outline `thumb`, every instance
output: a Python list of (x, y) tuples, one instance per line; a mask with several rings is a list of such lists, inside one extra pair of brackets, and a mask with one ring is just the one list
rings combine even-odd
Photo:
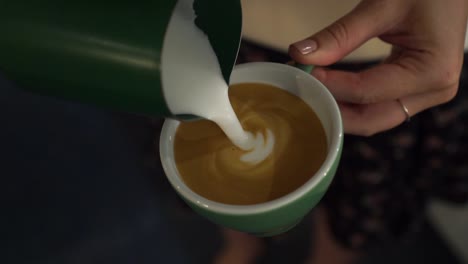
[(310, 64), (324, 66), (335, 63), (370, 39), (385, 31), (385, 25), (389, 24), (386, 17), (391, 17), (390, 12), (385, 6), (388, 1), (374, 0), (363, 1), (349, 13), (335, 22), (331, 25), (312, 36), (289, 46), (289, 55), (296, 61), (303, 64)]

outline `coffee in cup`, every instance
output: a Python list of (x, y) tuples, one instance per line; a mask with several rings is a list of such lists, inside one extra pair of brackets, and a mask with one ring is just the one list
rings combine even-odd
[[(281, 156), (280, 162), (287, 161), (284, 166), (289, 166), (280, 181), (272, 180), (273, 184), (286, 185), (295, 180), (295, 159), (309, 155), (307, 159), (310, 172), (303, 184), (298, 183), (292, 184), (285, 190), (275, 196), (264, 195), (265, 202), (236, 200), (223, 202), (216, 201), (219, 197), (210, 197), (212, 188), (205, 192), (191, 186), (182, 174), (186, 171), (177, 161), (183, 160), (183, 154), (178, 148), (180, 139), (202, 141), (217, 137), (220, 142), (205, 144), (200, 143), (196, 147), (186, 148), (190, 151), (199, 151), (197, 155), (204, 156), (209, 148), (224, 147), (226, 138), (215, 128), (206, 129), (202, 137), (196, 138), (195, 128), (182, 133), (185, 129), (178, 130), (188, 124), (176, 120), (168, 119), (164, 123), (160, 137), (160, 155), (163, 168), (170, 183), (183, 200), (196, 212), (213, 222), (226, 227), (258, 236), (270, 236), (282, 233), (297, 225), (303, 218), (321, 199), (327, 190), (335, 174), (340, 159), (343, 140), (343, 130), (340, 112), (337, 103), (327, 88), (307, 72), (287, 65), (261, 62), (237, 65), (232, 72), (230, 79), (232, 101), (234, 105), (245, 96), (254, 97), (258, 88), (262, 98), (260, 105), (254, 104), (250, 106), (262, 110), (271, 99), (261, 91), (266, 84), (277, 88), (268, 88), (269, 92), (279, 89), (302, 100), (317, 116), (324, 131), (325, 157), (314, 174), (310, 146), (305, 148), (309, 152), (302, 154)], [(268, 161), (269, 147), (272, 141), (268, 131), (274, 135), (275, 147), (281, 144), (275, 144), (287, 136), (284, 132), (275, 132), (276, 128), (262, 127), (254, 123), (266, 118), (252, 118), (252, 125), (249, 121), (247, 113), (256, 111), (246, 111), (244, 116), (242, 107), (235, 106), (247, 132), (257, 133), (254, 138), (259, 140), (260, 151), (251, 156), (248, 150), (237, 154), (245, 160), (262, 163)], [(311, 121), (307, 118), (307, 122), (296, 120), (292, 129), (305, 129)], [(294, 111), (296, 103), (275, 110), (288, 116), (288, 111)], [(316, 137), (307, 132), (309, 138), (299, 141), (286, 140), (290, 144), (304, 144)], [(229, 188), (237, 188), (236, 183), (231, 181)], [(280, 169), (274, 163), (269, 169)], [(229, 157), (231, 154), (223, 156), (218, 154), (217, 158)], [(241, 89), (247, 84), (250, 89)], [(228, 154), (230, 148), (224, 148)], [(255, 177), (250, 175), (249, 180)], [(273, 148), (271, 152), (278, 151)], [(227, 166), (233, 165), (227, 162)], [(301, 165), (297, 168), (305, 168)], [(273, 153), (271, 158), (275, 158)]]
[(248, 150), (243, 150), (235, 146), (218, 126), (213, 121), (203, 120), (181, 123), (175, 135), (174, 148), (175, 162), (180, 175), (187, 186), (200, 195), (210, 200), (221, 203), (236, 205), (249, 205), (267, 202), (283, 196), (295, 190), (309, 180), (318, 170), (323, 163), (327, 155), (327, 140), (325, 132), (320, 120), (313, 110), (299, 97), (289, 92), (268, 84), (260, 83), (243, 83), (232, 85), (229, 90), (229, 97), (232, 106), (244, 129), (260, 138), (260, 145)]

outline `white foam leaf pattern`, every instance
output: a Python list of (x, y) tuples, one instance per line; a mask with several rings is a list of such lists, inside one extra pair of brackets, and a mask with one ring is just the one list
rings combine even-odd
[(252, 149), (248, 153), (244, 154), (240, 157), (241, 161), (246, 162), (253, 164), (257, 164), (261, 162), (267, 158), (272, 152), (275, 144), (275, 137), (271, 130), (267, 129), (266, 132), (266, 139), (262, 133), (258, 132), (255, 137), (249, 132), (249, 136), (252, 140)]

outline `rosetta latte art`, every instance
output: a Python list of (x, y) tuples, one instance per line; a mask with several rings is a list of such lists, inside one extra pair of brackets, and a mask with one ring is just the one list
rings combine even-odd
[(282, 90), (268, 85), (256, 84), (242, 84), (230, 88), (230, 101), (244, 129), (249, 132), (249, 150), (244, 150), (236, 147), (226, 136), (217, 125), (210, 121), (205, 120), (183, 123), (178, 128), (175, 141), (175, 155), (177, 167), (183, 179), (192, 190), (209, 199), (220, 202), (232, 204), (251, 204), (269, 201), (284, 195), (296, 189), (313, 176), (323, 162), (326, 155), (326, 140), (325, 133), (317, 116), (301, 99)]

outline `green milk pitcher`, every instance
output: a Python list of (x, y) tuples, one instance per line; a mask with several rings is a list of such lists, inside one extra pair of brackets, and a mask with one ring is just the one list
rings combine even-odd
[[(240, 43), (242, 24), (242, 16), (240, 0), (159, 0), (124, 1), (48, 0), (39, 1), (17, 0), (0, 0), (0, 72), (23, 88), (35, 93), (91, 104), (112, 109), (158, 117), (182, 117), (184, 113), (173, 113), (171, 106), (177, 98), (168, 100), (167, 93), (176, 88), (163, 85), (171, 78), (184, 78), (183, 74), (190, 74), (192, 68), (197, 67), (197, 51), (191, 47), (191, 39), (179, 33), (181, 29), (188, 30), (187, 23), (191, 25), (204, 34), (217, 59), (222, 76), (227, 84), (236, 59)], [(203, 85), (204, 80), (200, 78), (189, 87), (176, 87), (195, 93), (198, 86)], [(183, 47), (179, 56), (175, 47)], [(166, 69), (167, 62), (171, 62), (172, 68)], [(180, 36), (170, 39), (166, 36)], [(164, 56), (170, 51), (171, 55)]]

